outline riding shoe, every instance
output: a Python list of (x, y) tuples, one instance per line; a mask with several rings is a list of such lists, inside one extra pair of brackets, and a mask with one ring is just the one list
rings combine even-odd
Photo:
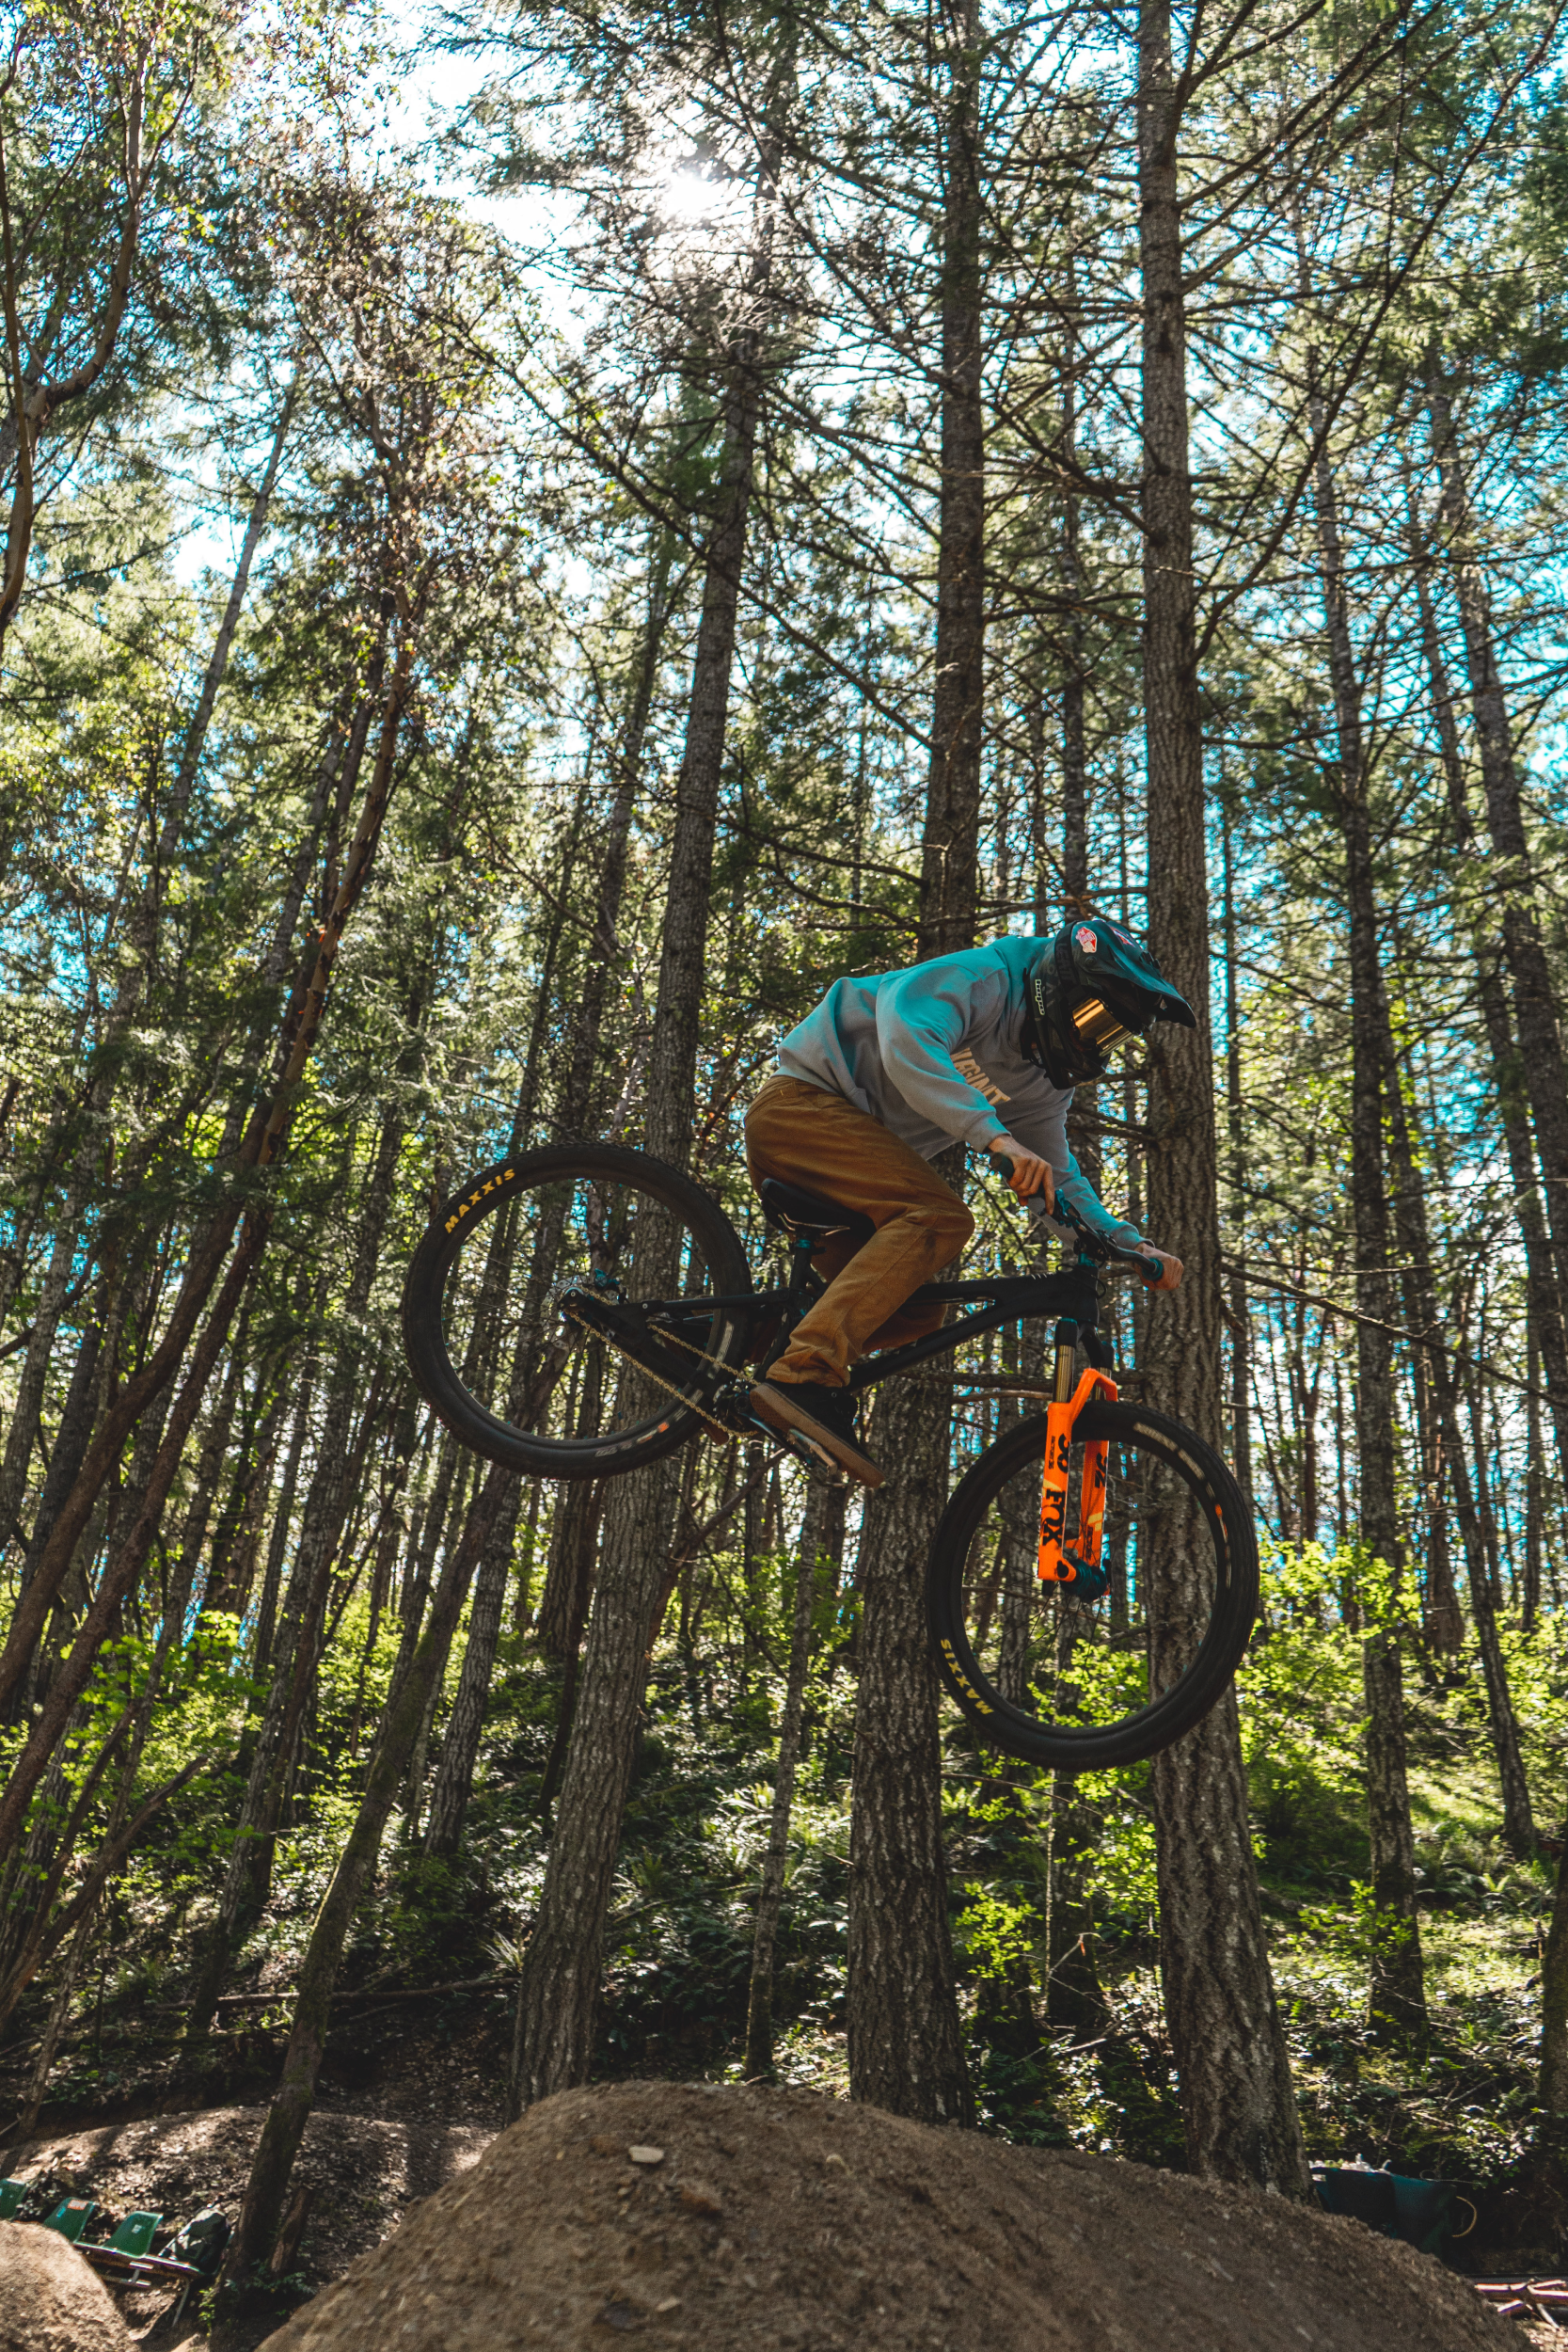
[(800, 1437), (807, 1445), (869, 1489), (881, 1486), (884, 1473), (859, 1447), (856, 1405), (850, 1391), (816, 1382), (793, 1383), (763, 1381), (752, 1390), (751, 1409), (768, 1427)]

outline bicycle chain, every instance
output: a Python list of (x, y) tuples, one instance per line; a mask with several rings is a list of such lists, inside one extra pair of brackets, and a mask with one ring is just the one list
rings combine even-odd
[[(598, 1339), (621, 1359), (631, 1363), (643, 1375), (691, 1411), (727, 1444), (746, 1436), (718, 1419), (681, 1390), (654, 1371), (617, 1342), (564, 1307), (562, 1311), (565, 1317), (577, 1323), (579, 1328), (591, 1336)], [(715, 1369), (725, 1369), (718, 1359), (696, 1349), (671, 1332), (660, 1336), (698, 1357), (699, 1362), (714, 1364)]]

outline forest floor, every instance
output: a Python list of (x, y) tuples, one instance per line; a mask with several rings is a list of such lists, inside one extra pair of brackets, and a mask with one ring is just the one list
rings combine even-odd
[[(473, 2165), (500, 2126), (502, 2069), (499, 2031), (486, 2020), (460, 2035), (389, 2021), (330, 2061), (295, 2169), (294, 2185), (314, 2191), (303, 2238), (272, 2315), (257, 2314), (250, 2334), (259, 2343), (300, 2299), (341, 2276), (354, 2260), (387, 2238), (409, 2210)], [(111, 2104), (104, 2119), (86, 2115), (4, 2153), (3, 2169), (33, 2177), (51, 2194), (90, 2194), (115, 2220), (129, 2211), (156, 2211), (177, 2224), (209, 2204), (236, 2215), (276, 2075), (250, 2096), (215, 2105), (174, 2105), (200, 2089), (170, 2060)], [(171, 2303), (166, 2290), (119, 2293), (127, 2323), (137, 2334), (155, 2329), (160, 2352), (199, 2352), (205, 2338), (195, 2312), (175, 2336), (154, 2325)]]
[[(1408, 1715), (1431, 2030), (1406, 2042), (1375, 2040), (1366, 2026), (1366, 1848), (1357, 1741), (1359, 1659), (1310, 1623), (1259, 1645), (1243, 1696), (1255, 1820), (1273, 1963), (1310, 2157), (1459, 2182), (1480, 2217), (1456, 2256), (1472, 2275), (1546, 2276), (1568, 2265), (1568, 2133), (1548, 2133), (1534, 2104), (1541, 1942), (1556, 1876), (1551, 1853), (1521, 1864), (1503, 1847), (1473, 1679), (1411, 1680)], [(341, 2273), (479, 2153), (499, 2129), (515, 1967), (546, 1860), (538, 1792), (554, 1721), (546, 1678), (522, 1655), (499, 1678), (463, 1869), (445, 1878), (393, 1851), (348, 1955), (300, 2179), (319, 2192), (277, 2301), (277, 2317)], [(83, 1983), (35, 2141), (0, 2150), (0, 2170), (38, 2168), (52, 2186), (183, 2220), (204, 2202), (235, 2211), (262, 2115), (277, 2082), (298, 1961), (331, 1871), (340, 1815), (308, 1816), (280, 1848), (270, 1911), (234, 1965), (218, 2034), (197, 2054), (180, 2042), (191, 1940), (206, 1920), (216, 1871), (128, 1878), (96, 1968)], [(1050, 1782), (1024, 1791), (1030, 1814), (1012, 1835), (960, 1743), (943, 1772), (962, 2019), (987, 2141), (1180, 2169), (1181, 2128), (1160, 1990), (1154, 1845), (1146, 1770), (1079, 1784), (1094, 1820), (1094, 1984), (1053, 1972), (1048, 2018), (1037, 1994), (1022, 2022), (1003, 1998), (1017, 1952), (1045, 1983), (1042, 1869)], [(610, 1931), (596, 2077), (735, 2086), (741, 2074), (755, 1880), (768, 1819), (771, 1716), (759, 1684), (750, 1708), (695, 1702), (673, 1669), (656, 1677), (649, 1730), (638, 1756)], [(793, 2090), (846, 2093), (845, 1979), (851, 1685), (844, 1674), (815, 1687), (816, 1727), (798, 1792), (776, 1990), (779, 2078)], [(1568, 1691), (1515, 1657), (1540, 1786), (1557, 1788), (1568, 1742)], [(49, 1993), (42, 1985), (0, 2061), (0, 2117), (14, 2112), (24, 2090)], [(1553, 1849), (1568, 1832), (1555, 1804), (1542, 1824)]]
[(692, 2352), (986, 2352), (1002, 2341), (1040, 2352), (1522, 2352), (1523, 2337), (1484, 2307), (1471, 2286), (1429, 2258), (1281, 2198), (1069, 2151), (1019, 2148), (979, 2134), (941, 2130), (816, 2093), (664, 2082), (606, 2084), (546, 2100), (492, 2142), (477, 2168), (441, 2192), (283, 2328), (273, 2352), (377, 2352), (396, 2341), (431, 2352), (487, 2352), (499, 2344), (586, 2351), (617, 2332)]
[[(929, 2282), (933, 2334), (906, 2285), (914, 2249), (934, 2224), (923, 2202), (942, 2188), (944, 2232), (986, 2274), (984, 2342), (991, 2343), (999, 2312), (1045, 2352), (1058, 2341), (1041, 2314), (1058, 2308), (1073, 2324), (1060, 2339), (1084, 2352), (1159, 2343), (1170, 2351), (1268, 2352), (1315, 2340), (1326, 2352), (1362, 2352), (1374, 2319), (1385, 2352), (1398, 2352), (1410, 2265), (1439, 2281), (1410, 2339), (1413, 2352), (1449, 2352), (1449, 2346), (1545, 2347), (1558, 2336), (1482, 2317), (1474, 2335), (1459, 2318), (1474, 2291), (1426, 2257), (1392, 2256), (1400, 2270), (1391, 2288), (1375, 2266), (1390, 2251), (1379, 2243), (1371, 2269), (1356, 2266), (1373, 2242), (1356, 2224), (1324, 2223), (1334, 2233), (1331, 2257), (1320, 2279), (1310, 2234), (1285, 2263), (1250, 2254), (1239, 2268), (1227, 2213), (1203, 2258), (1204, 2279), (1227, 2278), (1222, 2306), (1188, 2305), (1171, 2284), (1177, 2265), (1192, 2266), (1182, 2210), (1167, 2199), (1216, 2192), (1145, 2167), (1118, 2165), (1060, 2150), (1007, 2149), (1003, 2141), (965, 2135), (968, 2161), (944, 2135), (938, 2154), (879, 2147), (881, 2128), (932, 2137), (831, 2097), (673, 2082), (606, 2085), (577, 2096), (603, 2112), (587, 2140), (616, 2154), (616, 2197), (596, 2217), (583, 2204), (578, 2167), (566, 2215), (556, 2211), (555, 2138), (487, 2192), (506, 2210), (483, 2217), (461, 2265), (477, 2245), (525, 2248), (453, 2331), (441, 2328), (447, 2352), (497, 2342), (495, 2295), (547, 2296), (572, 2288), (546, 2339), (560, 2345), (598, 2341), (606, 2328), (652, 2329), (655, 2342), (787, 2346), (970, 2344), (941, 2281)], [(435, 2245), (451, 2233), (451, 2200), (424, 2207), (472, 2171), (501, 2131), (504, 2009), (478, 1994), (419, 2015), (386, 2008), (336, 2038), (294, 2175), (314, 2195), (298, 2251), (275, 2301), (252, 2309), (245, 2334), (257, 2347), (301, 2306), (302, 2338), (292, 2328), (277, 2352), (355, 2352), (358, 2335), (341, 2332), (341, 2307), (309, 2300), (349, 2274), (377, 2280), (385, 2258), (402, 2280), (412, 2248), (422, 2278)], [(210, 2203), (236, 2212), (281, 2048), (260, 2033), (238, 2036), (218, 2074), (193, 2075), (173, 2048), (146, 2047), (139, 2081), (127, 2080), (106, 2112), (84, 2113), (4, 2154), (4, 2169), (29, 2174), (52, 2195), (90, 2194), (113, 2222), (125, 2211), (158, 2210), (173, 2222)], [(732, 2168), (725, 2231), (703, 2233), (673, 2255), (689, 2305), (697, 2288), (703, 2323), (674, 2333), (670, 2312), (657, 2313), (665, 2253), (628, 2254), (618, 2233), (627, 2212), (626, 2150), (634, 2142), (689, 2139), (692, 2102), (739, 2100), (766, 2128), (750, 2167)], [(781, 2314), (777, 2289), (793, 2258), (800, 2180), (833, 2175), (841, 2159), (858, 2176), (897, 2179), (896, 2207), (872, 2230), (862, 2215), (815, 2316), (800, 2274)], [(1021, 2207), (1019, 2249), (1034, 2245), (1036, 2261), (1053, 2232), (1060, 2242), (1036, 2292), (1023, 2253), (1000, 2258), (985, 2233), (993, 2227), (998, 2196), (1020, 2194), (1031, 2169), (1058, 2163), (1088, 2168), (1088, 2176), (1035, 2192), (1034, 2220)], [(170, 2298), (162, 2291), (116, 2293), (129, 2327), (159, 2352), (206, 2352), (204, 2327), (196, 2310), (175, 2333), (160, 2324)], [(1342, 2306), (1331, 2297), (1314, 2328), (1310, 2302), (1329, 2277), (1373, 2300)], [(1171, 2242), (1152, 2266), (1142, 2251), (1124, 2280), (1114, 2275), (1127, 2245), (1151, 2243), (1163, 2228)], [(893, 2332), (871, 2324), (889, 2316), (869, 2302), (865, 2280), (896, 2280)], [(1119, 2298), (1135, 2287), (1141, 2331), (1119, 2335)], [(1111, 2198), (1084, 2246), (1084, 2201)], [(835, 2131), (873, 2139), (858, 2152), (835, 2148)], [(321, 2334), (311, 2314), (340, 2311), (334, 2331)], [(1156, 2317), (1147, 2297), (1155, 2291), (1176, 2298)], [(689, 2188), (693, 2158), (670, 2176)], [(207, 2102), (226, 2078), (240, 2094)], [(635, 2127), (619, 2114), (628, 2097), (639, 2118)], [(536, 2114), (556, 2116), (570, 2104), (557, 2101)], [(1026, 2169), (1014, 2180), (1005, 2168), (1016, 2161)], [(999, 2159), (1005, 2171), (992, 2181), (988, 2170)]]

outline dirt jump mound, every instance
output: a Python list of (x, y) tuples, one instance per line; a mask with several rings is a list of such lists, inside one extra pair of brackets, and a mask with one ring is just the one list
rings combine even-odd
[(542, 2104), (492, 2143), (476, 2168), (431, 2199), (269, 2340), (269, 2352), (494, 2352), (535, 2344), (591, 2352), (618, 2332), (698, 2352), (1502, 2352), (1518, 2342), (1463, 2282), (1428, 2257), (1274, 2197), (1069, 2153), (1036, 2152), (803, 2093), (636, 2082), (563, 2094)]

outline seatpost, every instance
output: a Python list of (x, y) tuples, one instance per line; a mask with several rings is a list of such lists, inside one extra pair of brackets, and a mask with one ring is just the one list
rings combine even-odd
[(1054, 1402), (1061, 1404), (1070, 1403), (1073, 1394), (1075, 1360), (1079, 1327), (1075, 1319), (1064, 1317), (1056, 1325), (1054, 1334), (1055, 1356), (1053, 1397)]
[(809, 1234), (802, 1233), (796, 1236), (791, 1248), (790, 1267), (790, 1293), (799, 1299), (803, 1299), (805, 1293), (805, 1282), (810, 1270), (810, 1262), (814, 1244)]

